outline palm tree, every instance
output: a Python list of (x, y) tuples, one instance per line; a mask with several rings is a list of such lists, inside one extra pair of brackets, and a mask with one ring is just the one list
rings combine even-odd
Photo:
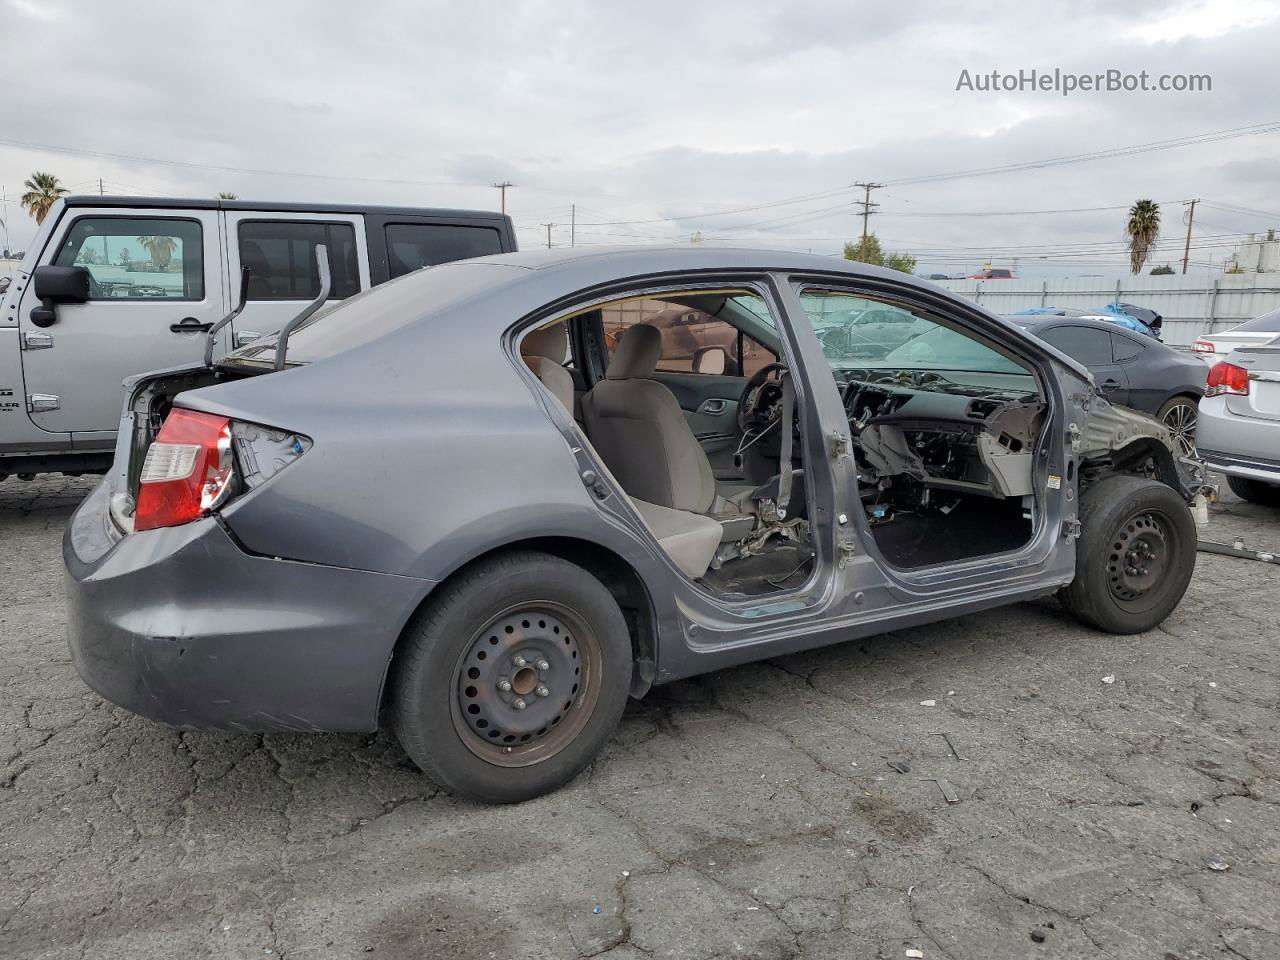
[(42, 172), (35, 172), (23, 183), (27, 190), (20, 200), (21, 204), (36, 221), (37, 225), (42, 224), (53, 204), (62, 196), (70, 192), (62, 186), (55, 175)]
[(1160, 231), (1160, 213), (1159, 206), (1148, 198), (1137, 201), (1130, 209), (1126, 229), (1126, 234), (1129, 246), (1129, 256), (1131, 271), (1136, 276), (1151, 256)]
[(234, 200), (238, 199), (238, 195), (232, 192), (223, 191), (218, 193), (217, 197), (220, 199), (230, 200)]
[(163, 272), (168, 268), (178, 244), (176, 238), (169, 236), (141, 236), (136, 239), (149, 253), (155, 270), (159, 272)]

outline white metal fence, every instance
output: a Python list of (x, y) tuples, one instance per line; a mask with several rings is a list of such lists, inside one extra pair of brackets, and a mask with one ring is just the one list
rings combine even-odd
[(945, 280), (941, 285), (997, 313), (1006, 314), (1030, 307), (1049, 306), (1096, 309), (1110, 303), (1123, 301), (1152, 309), (1163, 315), (1163, 340), (1172, 345), (1186, 345), (1204, 333), (1219, 332), (1266, 312), (1280, 309), (1280, 273), (1224, 274), (1210, 281), (1182, 276), (1127, 276), (1119, 278), (1079, 278), (1048, 280)]

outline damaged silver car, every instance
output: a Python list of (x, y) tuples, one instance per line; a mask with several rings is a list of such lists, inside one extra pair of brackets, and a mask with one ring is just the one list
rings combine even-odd
[[(904, 274), (821, 257), (737, 249), (646, 249), (515, 253), (422, 269), (314, 314), (215, 362), (131, 380), (113, 470), (76, 513), (65, 534), (71, 651), (82, 677), (106, 698), (157, 721), (229, 730), (370, 731), (389, 724), (415, 762), (449, 791), (490, 802), (520, 801), (559, 787), (583, 769), (610, 738), (628, 696), (642, 697), (653, 685), (768, 657), (1052, 594), (1087, 625), (1116, 634), (1152, 630), (1179, 603), (1193, 572), (1197, 536), (1188, 503), (1199, 485), (1158, 421), (1108, 404), (1081, 365), (983, 309)], [(898, 315), (911, 337), (888, 350), (816, 335), (840, 315)]]

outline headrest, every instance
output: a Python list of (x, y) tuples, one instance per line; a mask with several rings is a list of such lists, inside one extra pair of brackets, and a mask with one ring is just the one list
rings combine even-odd
[(617, 344), (606, 371), (606, 379), (625, 379), (648, 378), (654, 371), (662, 351), (662, 340), (660, 331), (656, 327), (646, 324), (636, 324), (623, 333)]
[(560, 364), (565, 363), (568, 347), (566, 324), (561, 321), (546, 327), (530, 331), (521, 342), (520, 346), (522, 357), (537, 356), (546, 358)]

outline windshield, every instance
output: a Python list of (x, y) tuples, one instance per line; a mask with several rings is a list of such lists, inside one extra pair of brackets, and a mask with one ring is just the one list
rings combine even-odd
[(1025, 369), (984, 342), (894, 304), (845, 294), (809, 292), (801, 298), (812, 326), (833, 369), (861, 368), (970, 371), (992, 373), (1026, 373)]

